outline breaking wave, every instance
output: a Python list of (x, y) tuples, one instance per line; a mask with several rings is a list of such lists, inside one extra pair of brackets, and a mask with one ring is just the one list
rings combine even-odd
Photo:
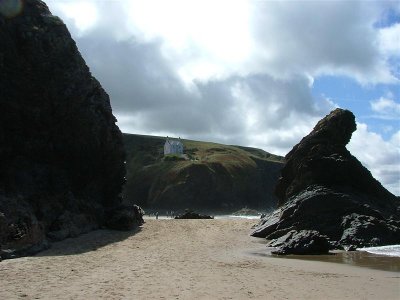
[(373, 254), (384, 255), (396, 257), (400, 257), (400, 245), (390, 245), (386, 246), (374, 247), (360, 248), (356, 249), (360, 251), (365, 251)]

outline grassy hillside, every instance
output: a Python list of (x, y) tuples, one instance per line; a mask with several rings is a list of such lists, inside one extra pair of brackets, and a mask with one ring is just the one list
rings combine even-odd
[(184, 146), (185, 160), (180, 160), (173, 157), (164, 158), (163, 151), (165, 137), (147, 136), (128, 134), (124, 134), (124, 141), (127, 154), (127, 183), (124, 190), (124, 197), (146, 208), (163, 209), (176, 209), (185, 208), (230, 211), (244, 207), (260, 209), (267, 209), (276, 205), (276, 200), (272, 193), (276, 181), (279, 176), (283, 158), (266, 152), (259, 149), (188, 140), (182, 140)]

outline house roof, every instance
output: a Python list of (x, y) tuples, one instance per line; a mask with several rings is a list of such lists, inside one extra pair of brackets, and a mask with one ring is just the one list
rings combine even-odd
[(177, 140), (173, 140), (167, 139), (166, 141), (166, 145), (168, 142), (168, 144), (173, 145), (183, 145), (181, 141)]

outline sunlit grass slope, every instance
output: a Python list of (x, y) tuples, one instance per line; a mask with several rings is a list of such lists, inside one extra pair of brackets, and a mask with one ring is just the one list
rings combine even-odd
[(209, 210), (233, 211), (246, 206), (253, 208), (266, 210), (276, 205), (276, 200), (273, 194), (273, 189), (282, 167), (283, 158), (266, 152), (260, 149), (188, 140), (183, 140), (185, 159), (174, 157), (164, 157), (163, 152), (165, 137), (124, 134), (124, 141), (127, 154), (127, 183), (124, 190), (124, 195), (127, 200), (137, 203), (145, 208), (164, 209), (176, 209), (187, 208)]

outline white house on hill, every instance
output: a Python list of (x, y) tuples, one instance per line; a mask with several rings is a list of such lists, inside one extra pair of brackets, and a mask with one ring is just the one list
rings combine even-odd
[(183, 155), (183, 144), (180, 139), (179, 137), (179, 140), (172, 140), (167, 137), (167, 139), (164, 145), (164, 155), (173, 154), (179, 155)]

